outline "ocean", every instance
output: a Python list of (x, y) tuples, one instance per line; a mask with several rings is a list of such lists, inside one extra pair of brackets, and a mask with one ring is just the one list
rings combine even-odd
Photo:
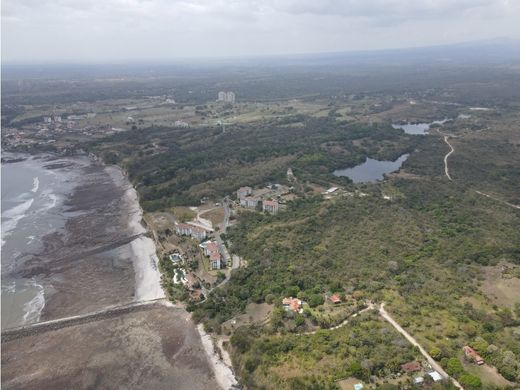
[(73, 174), (68, 167), (52, 169), (45, 168), (50, 164), (45, 157), (37, 157), (3, 154), (4, 159), (25, 158), (23, 161), (1, 164), (1, 252), (2, 262), (1, 283), (2, 317), (1, 322), (2, 328), (16, 326), (38, 321), (45, 302), (44, 289), (37, 276), (25, 278), (18, 275), (18, 271), (23, 268), (25, 262), (31, 254), (37, 253), (42, 247), (42, 237), (49, 233), (58, 231), (64, 227), (66, 217), (61, 211), (63, 199), (72, 189), (75, 182)]
[(1, 164), (1, 253), (2, 259), (1, 282), (2, 317), (1, 324), (4, 329), (69, 315), (74, 315), (96, 310), (107, 306), (165, 296), (161, 288), (154, 241), (144, 235), (145, 229), (140, 225), (141, 212), (135, 191), (119, 169), (101, 164), (86, 157), (60, 158), (46, 155), (30, 156), (4, 154), (2, 159), (14, 161)]

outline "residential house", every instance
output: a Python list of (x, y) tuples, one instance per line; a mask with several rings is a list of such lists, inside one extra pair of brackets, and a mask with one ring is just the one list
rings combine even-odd
[(337, 304), (341, 303), (341, 299), (339, 295), (338, 294), (334, 294), (329, 298), (330, 300), (333, 304)]
[(193, 226), (191, 235), (192, 237), (197, 239), (200, 241), (201, 241), (207, 238), (207, 233), (206, 229), (197, 226)]
[(263, 211), (266, 211), (270, 213), (275, 214), (277, 213), (279, 209), (279, 205), (277, 201), (265, 200), (264, 202), (263, 200), (262, 207)]
[(221, 269), (221, 256), (220, 252), (212, 252), (210, 255), (210, 268), (213, 269)]
[(214, 242), (209, 242), (205, 244), (204, 249), (204, 253), (206, 256), (210, 256), (212, 252), (219, 252), (218, 244)]
[(297, 313), (301, 312), (302, 310), (302, 301), (299, 299), (291, 297), (287, 298), (282, 299), (282, 304), (285, 310), (291, 310)]
[(245, 187), (240, 187), (237, 191), (237, 197), (238, 199), (242, 199), (252, 194), (252, 188), (247, 186)]
[(414, 384), (420, 384), (424, 383), (424, 377), (420, 376), (418, 376), (414, 378), (413, 381)]
[(420, 371), (422, 368), (421, 364), (419, 362), (415, 361), (411, 361), (401, 365), (401, 369), (406, 372), (408, 373)]
[(259, 200), (258, 198), (250, 196), (247, 196), (247, 197), (240, 199), (240, 205), (246, 208), (253, 209), (254, 209), (257, 207)]
[(177, 224), (175, 228), (178, 235), (185, 236), (190, 236), (200, 241), (204, 240), (207, 236), (207, 231), (204, 229), (200, 227), (189, 224), (180, 223), (178, 224)]
[(465, 346), (464, 345), (463, 350), (467, 359), (474, 362), (478, 365), (480, 365), (484, 364), (484, 360), (474, 349), (469, 346)]
[(192, 225), (182, 223), (178, 223), (175, 228), (177, 235), (186, 236), (191, 236), (191, 233)]
[(436, 382), (441, 381), (443, 379), (439, 372), (436, 371), (432, 371), (427, 374), (434, 380), (432, 381)]
[(210, 268), (213, 269), (221, 269), (222, 267), (222, 258), (218, 244), (215, 242), (208, 242), (200, 245), (204, 248), (204, 254), (209, 257), (210, 264)]

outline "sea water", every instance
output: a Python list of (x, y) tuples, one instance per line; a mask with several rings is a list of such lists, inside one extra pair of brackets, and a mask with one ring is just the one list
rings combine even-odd
[[(1, 164), (1, 285), (2, 316), (1, 323), (3, 329), (38, 321), (45, 302), (45, 291), (37, 276), (29, 279), (20, 276), (24, 263), (41, 248), (43, 236), (63, 228), (65, 221), (61, 208), (64, 196), (73, 189), (74, 178), (71, 171), (66, 168), (49, 169), (50, 163), (55, 165), (56, 161), (50, 162), (47, 156), (23, 156), (26, 160)], [(7, 160), (21, 157), (3, 153), (3, 157)]]

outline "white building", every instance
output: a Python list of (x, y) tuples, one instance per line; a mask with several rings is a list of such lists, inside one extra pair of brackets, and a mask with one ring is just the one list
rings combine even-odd
[(237, 191), (237, 198), (240, 199), (244, 198), (252, 194), (252, 188), (247, 186), (245, 187), (240, 187)]
[(230, 91), (226, 93), (226, 102), (231, 103), (235, 103), (235, 93)]
[(254, 209), (257, 207), (259, 200), (259, 199), (255, 197), (247, 196), (248, 197), (241, 198), (240, 201), (240, 205), (246, 208)]
[(229, 103), (235, 103), (235, 93), (231, 91), (220, 91), (219, 93), (218, 91), (217, 101)]
[(270, 213), (275, 214), (277, 213), (279, 209), (279, 205), (277, 201), (265, 200), (264, 200), (262, 204), (262, 210)]
[(207, 236), (207, 231), (204, 229), (200, 227), (188, 224), (185, 224), (181, 223), (176, 225), (175, 229), (177, 234), (183, 236), (190, 236), (197, 239), (201, 241), (205, 239)]
[(212, 269), (221, 269), (222, 265), (222, 257), (220, 252), (219, 245), (215, 242), (209, 242), (201, 244), (204, 250), (204, 255), (209, 257), (210, 267)]
[(431, 371), (433, 372), (429, 372), (428, 374), (433, 380), (435, 382), (441, 381), (443, 379), (441, 375), (436, 371)]

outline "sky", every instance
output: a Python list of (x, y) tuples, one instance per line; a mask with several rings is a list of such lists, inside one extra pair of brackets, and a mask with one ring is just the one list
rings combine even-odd
[(3, 62), (34, 63), (57, 62), (94, 62), (171, 60), (189, 58), (277, 55), (283, 54), (368, 50), (438, 45), (503, 37), (520, 39), (520, 0), (2, 0), (1, 52)]

